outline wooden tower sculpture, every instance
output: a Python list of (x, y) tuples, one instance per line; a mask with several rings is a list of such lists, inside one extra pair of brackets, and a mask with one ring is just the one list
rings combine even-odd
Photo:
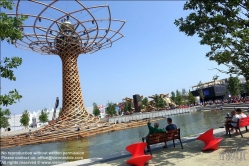
[[(120, 31), (126, 21), (112, 19), (109, 7), (108, 5), (86, 7), (80, 2), (78, 0), (74, 1), (69, 1), (70, 5), (76, 5), (80, 7), (77, 10), (68, 12), (69, 11), (64, 11), (56, 7), (56, 3), (60, 3), (62, 1), (52, 1), (49, 5), (35, 0), (26, 3), (34, 3), (43, 6), (44, 8), (38, 15), (28, 14), (21, 14), (29, 17), (27, 18), (35, 20), (29, 25), (24, 24), (21, 28), (23, 32), (24, 37), (22, 41), (16, 41), (16, 47), (27, 49), (43, 54), (53, 55), (57, 55), (62, 59), (63, 85), (62, 114), (59, 118), (59, 121), (66, 121), (75, 123), (78, 119), (82, 123), (84, 119), (88, 121), (92, 119), (85, 109), (82, 96), (82, 92), (78, 70), (77, 59), (80, 54), (84, 54), (93, 53), (99, 50), (111, 47), (112, 43), (123, 37)], [(94, 11), (101, 9), (101, 10), (105, 9), (107, 16), (105, 19), (102, 14), (100, 18), (95, 18), (93, 14), (95, 12), (90, 13), (94, 8)], [(51, 12), (51, 8), (59, 16), (55, 19), (46, 17), (46, 13)], [(21, 0), (18, 0), (15, 14), (17, 18), (20, 14), (20, 4)], [(119, 26), (117, 30), (111, 29), (111, 24), (115, 23), (119, 23)], [(81, 19), (85, 14), (89, 16), (88, 19)], [(42, 26), (42, 22), (46, 23), (48, 27)], [(107, 27), (101, 27), (104, 21)], [(80, 18), (76, 18), (77, 14)]]
[[(50, 124), (38, 131), (31, 134), (31, 138), (35, 137), (39, 137), (41, 138), (36, 140), (56, 139), (59, 132), (61, 138), (66, 137), (75, 136), (75, 128), (79, 130), (77, 137), (81, 132), (82, 138), (88, 132), (84, 129), (90, 129), (97, 126), (98, 120), (100, 119), (89, 114), (85, 109), (82, 94), (82, 90), (80, 84), (80, 80), (78, 70), (77, 59), (80, 54), (90, 54), (103, 49), (111, 47), (113, 43), (123, 37), (123, 36), (120, 32), (126, 21), (112, 19), (110, 9), (108, 5), (95, 6), (91, 7), (86, 7), (78, 0), (68, 2), (55, 0), (48, 4), (43, 1), (29, 0), (31, 1), (24, 1), (18, 0), (15, 13), (9, 13), (7, 14), (16, 17), (23, 15), (28, 16), (28, 18), (20, 28), (23, 32), (24, 39), (16, 41), (14, 42), (16, 47), (33, 51), (43, 54), (52, 55), (58, 55), (62, 61), (63, 85), (62, 110), (62, 114), (56, 122)], [(32, 6), (36, 5), (36, 8), (41, 8), (41, 10), (34, 14), (23, 14), (27, 11), (28, 5)], [(64, 4), (68, 10), (64, 11), (58, 7), (56, 7)], [(107, 16), (105, 17), (102, 13), (98, 15), (100, 10)], [(53, 16), (53, 18), (49, 18), (48, 16)], [(74, 7), (74, 10), (69, 9)]]

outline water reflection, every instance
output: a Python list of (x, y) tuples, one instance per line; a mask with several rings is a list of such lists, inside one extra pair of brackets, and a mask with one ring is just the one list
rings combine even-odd
[[(70, 161), (77, 160), (83, 158), (101, 157), (108, 156), (110, 157), (125, 150), (126, 146), (132, 143), (140, 141), (142, 137), (148, 135), (148, 129), (146, 125), (142, 127), (136, 128), (107, 133), (77, 140), (68, 141), (64, 142), (57, 142), (45, 144), (35, 145), (30, 145), (21, 147), (17, 147), (9, 149), (4, 149), (4, 151), (9, 152), (22, 151), (33, 152), (34, 153), (30, 157), (35, 156), (38, 161), (38, 159), (34, 152), (43, 152), (68, 152), (67, 154), (55, 155), (56, 156), (67, 156), (69, 157), (63, 160)], [(211, 128), (217, 128), (223, 124), (225, 119), (226, 111), (208, 111), (204, 112), (194, 112), (187, 114), (174, 115), (170, 116), (175, 124), (181, 129), (181, 136), (184, 137), (189, 136), (203, 132)], [(165, 128), (166, 124), (166, 119), (159, 121), (159, 123), (161, 128)], [(71, 152), (83, 152), (77, 154), (69, 153)], [(44, 154), (45, 157), (50, 155), (48, 154)], [(42, 161), (44, 159), (40, 159)]]
[(89, 158), (89, 147), (90, 147), (89, 143), (88, 138), (83, 139), (71, 141), (68, 141), (64, 142), (64, 148), (59, 150), (62, 151), (63, 151), (63, 156), (67, 156), (69, 158), (65, 160), (68, 161), (73, 161), (83, 159)]

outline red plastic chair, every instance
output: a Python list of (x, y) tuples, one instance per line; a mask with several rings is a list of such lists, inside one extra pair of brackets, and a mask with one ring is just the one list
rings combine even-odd
[(200, 140), (204, 142), (205, 144), (205, 145), (202, 149), (203, 151), (208, 150), (217, 150), (220, 142), (224, 139), (222, 138), (215, 138), (213, 134), (213, 130), (214, 130), (213, 128), (209, 130), (202, 134), (198, 137), (197, 136), (197, 140)]
[(145, 147), (148, 145), (144, 142), (137, 142), (139, 143), (135, 143), (130, 145), (126, 147), (126, 150), (130, 152), (132, 155), (132, 156), (128, 161), (127, 159), (126, 164), (129, 164), (139, 166), (144, 166), (144, 165), (147, 161), (152, 159), (152, 156), (150, 155), (145, 155), (144, 153)]

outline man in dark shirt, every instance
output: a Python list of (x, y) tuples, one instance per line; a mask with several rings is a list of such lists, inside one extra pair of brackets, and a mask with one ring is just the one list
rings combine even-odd
[(176, 130), (177, 128), (178, 127), (174, 124), (172, 124), (172, 119), (171, 118), (167, 118), (167, 122), (168, 124), (165, 129), (167, 130), (165, 131)]
[[(171, 118), (167, 118), (167, 122), (168, 124), (165, 129), (167, 130), (165, 131), (176, 130), (177, 128), (178, 127), (174, 124), (172, 124), (172, 119)], [(162, 147), (167, 148), (167, 145), (165, 141), (165, 145)]]

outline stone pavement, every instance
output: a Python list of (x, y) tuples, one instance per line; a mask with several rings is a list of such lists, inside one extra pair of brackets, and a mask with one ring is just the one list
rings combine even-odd
[[(154, 146), (151, 147), (153, 158), (145, 165), (150, 166), (163, 166), (167, 165), (178, 166), (224, 166), (236, 166), (234, 165), (243, 166), (249, 166), (249, 132), (245, 132), (245, 128), (241, 128), (244, 137), (242, 139), (240, 134), (232, 134), (231, 138), (228, 136), (224, 136), (224, 129), (218, 129), (214, 130), (215, 136), (224, 138), (220, 145), (218, 150), (212, 151), (203, 151), (201, 150), (204, 145), (204, 143), (196, 139), (197, 135), (190, 138), (182, 138), (183, 144), (183, 148), (182, 150), (180, 144), (176, 144), (175, 149), (169, 141), (167, 149), (162, 148), (163, 144)], [(117, 156), (111, 156), (108, 158), (97, 158), (87, 159), (56, 165), (59, 166), (88, 166), (92, 165), (97, 166), (127, 166), (126, 162), (131, 156), (129, 153), (124, 151)]]

